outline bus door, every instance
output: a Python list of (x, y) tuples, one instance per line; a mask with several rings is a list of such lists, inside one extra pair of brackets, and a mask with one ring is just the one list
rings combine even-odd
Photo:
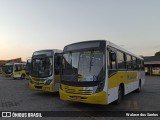
[(108, 82), (108, 103), (110, 103), (117, 99), (117, 91), (114, 89), (117, 85), (117, 80), (115, 79), (117, 72), (117, 67), (116, 62), (117, 64), (116, 59), (116, 52), (113, 50), (115, 49), (109, 48), (107, 50), (107, 61), (108, 75), (108, 80), (105, 82)]
[(16, 78), (20, 78), (21, 77), (21, 73), (20, 72), (22, 69), (22, 65), (20, 64), (15, 64), (14, 67), (14, 77)]

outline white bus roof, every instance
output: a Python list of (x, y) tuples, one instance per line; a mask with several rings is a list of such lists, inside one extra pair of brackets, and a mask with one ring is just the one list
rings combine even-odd
[(121, 51), (125, 51), (124, 52), (129, 54), (133, 56), (143, 60), (143, 58), (125, 49), (107, 40), (105, 40), (106, 42), (106, 46), (110, 46), (117, 49)]
[(106, 43), (106, 47), (109, 46), (110, 46), (117, 49), (121, 51), (123, 51), (128, 54), (140, 59), (143, 60), (143, 58), (137, 55), (132, 53), (133, 52), (130, 52), (127, 50), (111, 42), (107, 40), (102, 40), (98, 39), (100, 40), (92, 40), (82, 41), (70, 44), (65, 46), (65, 47), (71, 45), (83, 43), (88, 42), (101, 41), (105, 41)]
[(55, 49), (44, 49), (36, 51), (32, 52), (34, 53), (35, 52), (46, 51), (51, 50), (55, 52), (56, 53), (61, 53), (62, 51), (63, 50)]
[(13, 65), (15, 63), (7, 63), (4, 65)]
[(21, 64), (25, 64), (24, 65), (27, 63), (15, 63), (11, 62), (13, 63), (7, 63), (5, 64), (6, 66), (9, 65)]

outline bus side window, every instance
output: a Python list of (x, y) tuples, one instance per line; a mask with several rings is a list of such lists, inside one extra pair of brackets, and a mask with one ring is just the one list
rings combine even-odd
[(22, 65), (18, 65), (18, 71), (21, 71)]
[(118, 69), (125, 69), (126, 68), (125, 59), (125, 54), (123, 52), (117, 51), (117, 59)]
[(144, 62), (142, 60), (138, 59), (137, 61), (137, 65), (139, 70), (144, 70)]
[(140, 60), (138, 58), (137, 63), (137, 67), (139, 71), (140, 69)]
[(113, 51), (109, 49), (108, 50), (108, 69), (116, 69), (116, 53)]
[(18, 70), (18, 66), (16, 64), (15, 66), (15, 72), (19, 71)]
[(128, 55), (126, 56), (127, 60), (126, 61), (127, 69), (132, 69), (133, 66), (132, 61), (132, 56), (130, 55)]
[(133, 69), (135, 70), (139, 69), (137, 67), (137, 59), (134, 57), (132, 57)]
[(19, 65), (19, 71), (23, 70), (22, 69), (22, 65)]
[(26, 70), (26, 65), (23, 65), (23, 70)]
[(144, 61), (141, 61), (141, 67), (143, 71), (144, 69)]

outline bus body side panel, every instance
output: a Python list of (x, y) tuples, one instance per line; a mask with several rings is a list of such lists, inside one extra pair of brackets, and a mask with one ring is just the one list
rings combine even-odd
[(108, 89), (108, 101), (107, 99), (108, 103), (108, 104), (118, 99), (118, 87), (116, 87)]
[(21, 76), (21, 71), (17, 71), (13, 73), (13, 78), (20, 78)]
[(110, 103), (118, 99), (118, 91), (120, 84), (123, 84), (124, 86), (124, 95), (125, 95), (137, 89), (138, 87), (139, 81), (138, 77), (139, 79), (139, 75), (137, 71), (118, 71), (109, 76), (108, 85), (108, 103)]
[(139, 72), (139, 76), (140, 78), (138, 79), (141, 79), (141, 86), (143, 86), (145, 82), (145, 72), (141, 70)]
[(20, 78), (21, 76), (19, 72), (14, 72), (13, 74), (13, 78)]
[(21, 78), (21, 77), (23, 73), (26, 77), (26, 74), (25, 70), (20, 70), (22, 71), (18, 71), (14, 72), (12, 77), (15, 78)]
[(126, 75), (126, 71), (121, 71), (117, 72), (119, 71), (115, 71), (113, 72), (109, 75), (108, 86), (108, 103), (110, 103), (118, 99), (118, 92), (119, 86), (121, 83), (126, 84), (127, 84)]
[(137, 71), (127, 71), (127, 84), (125, 84), (125, 95), (137, 89), (139, 84), (139, 72)]

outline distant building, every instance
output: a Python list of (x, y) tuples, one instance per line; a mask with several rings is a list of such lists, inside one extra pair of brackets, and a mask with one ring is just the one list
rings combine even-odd
[(6, 64), (7, 63), (14, 62), (21, 63), (22, 61), (22, 59), (20, 58), (15, 58), (17, 59), (5, 60), (0, 60), (0, 66)]
[(160, 75), (160, 56), (147, 56), (142, 58), (144, 58), (144, 60), (145, 70), (146, 74), (153, 75)]

